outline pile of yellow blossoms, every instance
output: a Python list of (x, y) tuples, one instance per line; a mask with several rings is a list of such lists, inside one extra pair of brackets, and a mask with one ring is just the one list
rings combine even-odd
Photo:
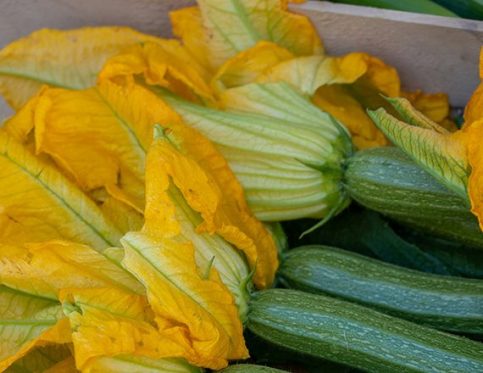
[[(46, 372), (109, 372), (132, 371), (188, 372), (224, 368), (230, 361), (249, 357), (242, 333), (251, 290), (272, 286), (278, 265), (278, 239), (267, 222), (306, 217), (322, 218), (339, 211), (349, 202), (338, 188), (338, 166), (352, 150), (351, 140), (356, 149), (389, 143), (365, 112), (387, 104), (380, 94), (390, 97), (404, 96), (429, 117), (453, 132), (446, 95), (402, 92), (396, 69), (365, 53), (352, 53), (339, 58), (327, 55), (313, 25), (304, 17), (287, 11), (287, 0), (242, 1), (198, 0), (198, 6), (174, 11), (171, 15), (175, 39), (163, 39), (120, 27), (87, 28), (67, 31), (40, 30), (0, 50), (0, 92), (16, 113), (4, 122), (0, 137), (0, 370), (35, 367)], [(473, 138), (467, 143), (473, 172), (474, 211), (482, 210), (481, 152)], [(481, 95), (473, 99), (466, 115), (473, 128), (482, 128)], [(329, 177), (320, 170), (331, 170)]]

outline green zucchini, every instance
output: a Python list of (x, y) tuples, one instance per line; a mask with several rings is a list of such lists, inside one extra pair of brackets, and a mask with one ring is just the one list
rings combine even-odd
[(217, 372), (220, 373), (286, 373), (286, 371), (284, 371), (277, 369), (265, 366), (249, 364), (235, 364), (237, 365), (232, 365)]
[(478, 20), (483, 20), (483, 0), (434, 0), (434, 2), (440, 5), (445, 7), (450, 10), (462, 17)]
[(433, 235), (463, 243), (471, 247), (483, 249), (483, 234), (480, 229), (476, 218), (470, 211), (467, 202), (441, 184), (396, 147), (385, 147), (363, 150), (358, 152), (348, 160), (343, 184), (350, 196), (360, 204), (400, 222)]
[(386, 313), (443, 330), (466, 333), (483, 333), (483, 281), (430, 274), (401, 267), (329, 246), (306, 246), (291, 251), (287, 253), (279, 271), (282, 283), (289, 287), (314, 293), (331, 295), (378, 309)]
[(457, 17), (457, 15), (448, 9), (430, 0), (332, 0), (332, 2), (342, 3), (356, 5), (380, 8), (403, 11), (451, 17)]
[(258, 337), (285, 349), (321, 359), (326, 359), (369, 371), (384, 372), (483, 372), (483, 344), (461, 337), (456, 336), (387, 315), (363, 306), (333, 298), (287, 289), (270, 289), (253, 294), (248, 317), (247, 328)]

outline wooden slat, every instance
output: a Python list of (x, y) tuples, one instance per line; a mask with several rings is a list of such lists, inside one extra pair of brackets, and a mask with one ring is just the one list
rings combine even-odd
[(170, 35), (171, 26), (169, 21), (168, 12), (173, 9), (195, 4), (195, 0), (0, 0), (0, 48), (18, 38), (41, 28), (55, 28), (66, 29), (84, 26), (113, 25), (130, 26), (147, 33), (166, 36)]

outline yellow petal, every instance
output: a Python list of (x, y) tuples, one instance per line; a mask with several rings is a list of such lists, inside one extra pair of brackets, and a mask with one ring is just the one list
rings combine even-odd
[(75, 363), (74, 357), (71, 356), (63, 360), (58, 362), (54, 365), (44, 371), (43, 373), (76, 373), (78, 372), (76, 368)]
[(471, 97), (465, 109), (464, 116), (465, 124), (474, 122), (483, 117), (483, 84), (480, 84)]
[(308, 95), (313, 95), (319, 87), (334, 84), (346, 84), (369, 85), (388, 96), (394, 96), (398, 94), (400, 85), (398, 75), (394, 68), (385, 64), (380, 60), (365, 53), (351, 53), (341, 57), (317, 56), (308, 56), (291, 59), (280, 63), (274, 66), (258, 78), (260, 82), (270, 82), (285, 81), (296, 87)]
[(54, 300), (58, 299), (58, 294), (62, 288), (83, 288), (104, 287), (119, 288), (143, 293), (143, 287), (118, 264), (113, 263), (104, 256), (88, 246), (65, 241), (51, 241), (42, 243), (21, 246), (1, 245), (2, 258), (0, 260), (0, 276), (2, 283), (12, 288)]
[[(427, 94), (421, 91), (416, 91), (414, 92), (401, 92), (401, 97), (407, 98), (411, 103), (414, 108), (432, 121), (449, 126), (451, 122), (447, 120), (450, 113), (449, 100), (447, 94), (442, 93), (432, 94)], [(457, 129), (456, 125), (454, 123), (451, 127), (446, 129), (453, 131)]]
[(211, 62), (211, 58), (207, 52), (207, 48), (205, 36), (205, 30), (202, 21), (200, 12), (198, 7), (188, 7), (170, 12), (170, 16), (173, 34), (179, 37), (182, 41), (185, 48), (195, 61), (207, 71), (211, 73), (213, 68)]
[(181, 38), (193, 56), (198, 57), (198, 61), (213, 71), (234, 55), (253, 46), (261, 40), (271, 41), (297, 55), (323, 54), (322, 44), (314, 28), (307, 17), (287, 12), (287, 2), (278, 0), (254, 0), (230, 2), (219, 0), (198, 0), (199, 8), (189, 8), (176, 11), (171, 13), (174, 34)]
[[(12, 364), (26, 355), (36, 347), (43, 346), (54, 343), (64, 344), (70, 342), (70, 326), (67, 320), (63, 316), (61, 306), (56, 302), (44, 298), (31, 295), (8, 288), (4, 286), (0, 286), (0, 318), (2, 321), (2, 327), (0, 330), (0, 371), (3, 371)], [(25, 320), (30, 320), (26, 324)]]
[(274, 66), (257, 79), (261, 82), (270, 82), (285, 81), (296, 87), (304, 93), (311, 95), (321, 86), (333, 84), (353, 83), (359, 78), (368, 72), (369, 65), (367, 61), (369, 56), (362, 53), (352, 53), (343, 57), (311, 56), (295, 58), (278, 64)]
[(76, 372), (74, 359), (71, 352), (71, 344), (65, 344), (59, 345), (57, 344), (48, 345), (35, 348), (32, 350), (22, 358), (14, 363), (7, 372), (32, 372), (55, 373), (74, 373)]
[(53, 86), (76, 89), (86, 88), (94, 85), (97, 74), (108, 57), (115, 55), (125, 47), (142, 42), (160, 40), (155, 37), (140, 33), (127, 27), (98, 27), (96, 28), (84, 28), (66, 31), (47, 29), (37, 31), (28, 36), (13, 42), (0, 51), (0, 92), (14, 109), (18, 109), (45, 84)]
[(37, 153), (45, 153), (51, 156), (65, 173), (69, 175), (86, 191), (104, 187), (114, 197), (142, 213), (144, 206), (144, 164), (146, 151), (151, 143), (153, 124), (169, 122), (178, 116), (152, 93), (137, 85), (122, 86), (106, 81), (94, 88), (78, 91), (59, 89), (46, 89), (38, 99), (34, 114), (36, 147)]
[(473, 215), (474, 213), (478, 218), (481, 230), (483, 231), (483, 148), (481, 145), (481, 140), (483, 137), (483, 119), (474, 122), (465, 127), (463, 131), (467, 141), (468, 160), (471, 167), (471, 172), (468, 183), (468, 191), (471, 203)]
[(293, 58), (295, 56), (287, 50), (273, 43), (261, 41), (253, 47), (239, 53), (224, 63), (218, 70), (212, 80), (212, 84), (218, 91), (247, 84), (253, 82), (268, 69), (282, 62)]
[(466, 154), (466, 148), (461, 136), (461, 132), (450, 133), (412, 108), (408, 101), (402, 97), (388, 100), (405, 121), (402, 121), (390, 114), (383, 108), (368, 112), (371, 118), (390, 140), (424, 169), (444, 185), (467, 200), (467, 182), (469, 166)]
[(35, 109), (37, 105), (39, 97), (45, 89), (45, 86), (44, 89), (40, 89), (38, 94), (29, 99), (26, 104), (19, 109), (14, 115), (6, 120), (3, 125), (3, 128), (17, 141), (24, 144), (29, 145), (33, 144), (33, 136), (31, 136), (34, 125), (34, 115)]
[(356, 99), (346, 92), (343, 86), (336, 85), (320, 87), (313, 98), (314, 104), (332, 115), (345, 125), (351, 133), (353, 142), (357, 149), (362, 149), (372, 147), (388, 145), (388, 141), (382, 133), (377, 128), (367, 114), (364, 108)]
[[(465, 109), (464, 116), (465, 121), (465, 125), (469, 124), (482, 118), (483, 116), (483, 83), (480, 84), (471, 97)], [(480, 58), (479, 71), (480, 79), (483, 80), (483, 46), (480, 51)]]
[[(370, 87), (371, 91), (374, 90), (389, 97), (399, 96), (401, 83), (397, 72), (395, 68), (389, 65), (388, 65), (378, 58), (367, 55), (363, 53), (362, 55), (367, 65), (367, 72), (363, 75), (355, 88), (358, 93), (362, 96), (366, 93), (364, 89), (366, 87)], [(375, 99), (380, 99), (379, 94), (375, 94)]]
[(117, 355), (112, 357), (101, 357), (89, 364), (89, 370), (83, 370), (87, 373), (108, 373), (131, 372), (135, 371), (137, 373), (153, 373), (157, 372), (162, 373), (203, 373), (204, 369), (193, 366), (187, 363), (185, 360), (177, 358), (155, 359), (131, 355)]
[(108, 196), (102, 203), (100, 208), (106, 217), (108, 219), (115, 225), (120, 232), (126, 233), (130, 231), (136, 231), (142, 228), (143, 222), (143, 215), (123, 202), (110, 196)]
[[(159, 169), (172, 179), (174, 184), (179, 188), (190, 207), (201, 214), (204, 221), (198, 228), (200, 232), (217, 233), (245, 253), (251, 268), (255, 270), (254, 277), (254, 283), (261, 288), (270, 286), (274, 279), (275, 272), (278, 266), (277, 251), (274, 241), (264, 226), (252, 214), (245, 200), (243, 189), (225, 160), (210, 141), (204, 137), (195, 129), (180, 124), (167, 126), (170, 138), (176, 143), (176, 148), (170, 141), (160, 140), (155, 142), (151, 151), (153, 162), (160, 163), (157, 168), (148, 166), (152, 169)], [(160, 221), (160, 215), (154, 208), (152, 213), (147, 206), (146, 213), (146, 223), (149, 230), (155, 230), (156, 226)], [(166, 227), (170, 222), (164, 221), (162, 226)]]
[(0, 242), (19, 244), (24, 242), (41, 241), (52, 239), (68, 239), (73, 241), (87, 244), (98, 250), (102, 250), (107, 247), (116, 245), (121, 234), (112, 223), (108, 221), (96, 205), (74, 185), (49, 165), (37, 159), (26, 149), (4, 132), (0, 130)]
[(357, 148), (363, 148), (387, 145), (388, 141), (384, 136), (375, 126), (366, 114), (366, 109), (376, 109), (382, 107), (391, 110), (390, 106), (381, 94), (390, 97), (397, 97), (400, 92), (400, 80), (396, 70), (379, 59), (363, 53), (355, 53), (364, 65), (365, 73), (351, 84), (337, 84), (330, 86), (322, 86), (316, 92), (314, 99), (316, 104), (336, 117), (349, 129), (354, 138), (354, 142)]
[(96, 289), (66, 289), (61, 292), (60, 297), (64, 306), (64, 311), (68, 316), (73, 329), (72, 338), (75, 353), (77, 369), (84, 371), (89, 371), (99, 358), (123, 355), (145, 356), (153, 358), (172, 357), (182, 356), (182, 347), (177, 344), (176, 336), (166, 336), (158, 332), (149, 317), (150, 309), (144, 297), (114, 288), (98, 288)]
[(116, 81), (125, 81), (130, 82), (134, 76), (139, 75), (143, 76), (147, 84), (156, 85), (166, 87), (185, 98), (192, 100), (196, 100), (200, 97), (206, 99), (212, 100), (212, 94), (211, 90), (207, 84), (208, 78), (207, 73), (201, 65), (197, 64), (182, 45), (177, 40), (167, 40), (163, 39), (156, 43), (148, 42), (130, 48), (123, 53), (108, 60), (99, 75), (99, 80), (103, 80), (108, 79)]
[(219, 369), (227, 365), (227, 360), (246, 358), (248, 354), (244, 343), (242, 326), (233, 297), (229, 291), (223, 284), (214, 268), (205, 274), (201, 274), (195, 262), (193, 245), (185, 240), (166, 238), (152, 238), (146, 233), (132, 233), (127, 234), (122, 240), (125, 251), (123, 263), (145, 286), (149, 302), (154, 312), (156, 322), (162, 335), (175, 336), (184, 349), (182, 356), (195, 365), (215, 369)]

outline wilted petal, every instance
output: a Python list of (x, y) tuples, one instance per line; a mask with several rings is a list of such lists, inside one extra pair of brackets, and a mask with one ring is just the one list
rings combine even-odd
[(279, 64), (284, 61), (294, 58), (294, 55), (287, 50), (271, 42), (262, 41), (257, 43), (254, 47), (250, 48), (239, 53), (224, 63), (218, 70), (212, 80), (212, 84), (218, 91), (243, 85), (256, 81), (264, 73), (272, 67)]
[(121, 232), (125, 233), (131, 231), (135, 231), (141, 229), (144, 221), (143, 215), (130, 206), (124, 202), (111, 196), (107, 196), (102, 202), (100, 207), (103, 213), (117, 228)]
[(156, 359), (132, 355), (118, 355), (110, 357), (100, 357), (90, 362), (88, 369), (83, 370), (87, 373), (115, 373), (124, 372), (149, 373), (159, 372), (160, 373), (203, 373), (204, 369), (196, 367), (191, 365), (183, 359), (170, 358), (162, 359)]
[(452, 132), (457, 130), (456, 124), (449, 119), (450, 109), (448, 95), (443, 93), (429, 94), (419, 91), (413, 92), (401, 92), (401, 96), (407, 98), (416, 109), (429, 119), (439, 124), (448, 130)]
[(0, 130), (0, 239), (2, 243), (9, 243), (20, 244), (24, 242), (41, 241), (52, 239), (66, 239), (90, 245), (99, 251), (107, 247), (116, 245), (121, 234), (113, 224), (109, 222), (98, 207), (72, 183), (52, 167), (36, 158), (25, 148), (4, 132)]
[[(158, 168), (163, 170), (166, 176), (172, 178), (173, 182), (181, 192), (191, 208), (201, 214), (203, 222), (198, 228), (200, 232), (217, 233), (245, 253), (251, 268), (255, 270), (254, 279), (255, 284), (260, 287), (266, 287), (272, 283), (278, 263), (276, 246), (269, 233), (265, 228), (252, 214), (245, 200), (243, 189), (230, 169), (226, 161), (210, 141), (197, 131), (185, 125), (173, 125), (167, 127), (168, 136), (171, 140), (158, 140), (152, 151), (152, 159), (159, 164)], [(151, 219), (147, 209), (146, 222), (147, 226), (152, 227)], [(169, 222), (164, 222), (163, 226), (169, 226)], [(153, 222), (160, 219), (153, 216)]]
[(196, 63), (187, 51), (178, 41), (163, 39), (156, 43), (149, 42), (129, 48), (123, 53), (109, 59), (99, 75), (99, 81), (108, 80), (131, 82), (134, 76), (143, 76), (147, 84), (158, 85), (167, 88), (183, 97), (193, 100), (205, 99), (212, 100), (212, 93), (207, 83), (209, 78), (202, 66)]
[(39, 346), (44, 346), (50, 344), (64, 344), (70, 342), (70, 327), (68, 321), (64, 317), (61, 307), (59, 303), (49, 299), (15, 290), (4, 286), (0, 286), (0, 318), (2, 321), (2, 326), (0, 329), (0, 371), (4, 370), (18, 360), (22, 358), (35, 348)]
[(129, 233), (122, 240), (125, 251), (124, 266), (143, 283), (146, 289), (149, 302), (154, 312), (156, 322), (162, 334), (175, 335), (179, 343), (184, 347), (183, 356), (194, 365), (217, 369), (227, 366), (227, 359), (242, 359), (248, 356), (244, 341), (241, 321), (232, 295), (222, 282), (214, 268), (208, 269), (206, 273), (201, 273), (195, 262), (193, 245), (188, 241), (183, 242), (178, 239), (151, 238), (147, 233)]
[[(153, 126), (157, 123), (171, 122), (179, 117), (152, 93), (138, 85), (120, 86), (106, 80), (96, 87), (78, 91), (55, 88), (45, 89), (35, 100), (33, 111), (33, 124), (31, 128), (35, 127), (35, 145), (37, 154), (47, 154), (54, 160), (60, 169), (86, 191), (105, 188), (111, 196), (142, 214), (144, 206), (144, 164), (146, 152), (151, 142)], [(7, 130), (14, 134), (22, 134), (26, 132), (28, 117), (28, 113), (23, 114), (24, 109), (7, 123)]]
[(367, 73), (370, 65), (368, 62), (369, 56), (362, 53), (352, 53), (342, 57), (312, 56), (300, 57), (288, 60), (277, 65), (265, 72), (266, 73), (258, 78), (259, 81), (266, 81), (270, 82), (285, 81), (296, 87), (305, 94), (313, 95), (319, 87), (334, 84), (354, 83), (358, 79)]
[(345, 87), (337, 85), (320, 87), (313, 98), (314, 104), (335, 117), (348, 128), (352, 136), (352, 140), (356, 148), (361, 149), (372, 147), (383, 146), (389, 144), (384, 135), (374, 124), (367, 114), (365, 109), (362, 104), (346, 91)]
[(471, 173), (468, 182), (468, 193), (471, 201), (472, 211), (478, 218), (482, 232), (483, 230), (483, 149), (482, 145), (483, 133), (483, 120), (479, 120), (474, 122), (467, 126), (465, 126), (464, 133), (467, 140), (467, 146), (468, 158), (471, 169)]
[(44, 243), (28, 244), (23, 246), (1, 245), (2, 256), (0, 260), (0, 281), (9, 287), (57, 301), (59, 292), (65, 288), (89, 288), (104, 287), (119, 288), (143, 294), (143, 287), (117, 263), (110, 261), (103, 255), (88, 246), (65, 241), (49, 241)]
[(22, 358), (16, 361), (7, 372), (38, 372), (40, 371), (44, 373), (76, 373), (75, 362), (72, 353), (72, 344), (49, 344), (49, 345), (38, 347), (32, 350)]
[[(469, 168), (465, 145), (466, 139), (460, 132), (449, 134), (445, 129), (438, 133), (434, 128), (438, 128), (435, 122), (432, 128), (427, 126), (428, 122), (423, 122), (422, 126), (418, 126), (419, 120), (417, 112), (401, 111), (402, 115), (406, 117), (404, 122), (387, 113), (383, 108), (368, 113), (377, 125), (393, 143), (399, 147), (438, 180), (463, 198), (467, 199), (467, 187)], [(396, 110), (400, 109), (397, 98), (390, 100)]]
[(476, 90), (471, 97), (465, 109), (464, 116), (465, 121), (465, 125), (470, 124), (482, 118), (483, 116), (483, 84), (480, 84)]
[(50, 29), (39, 30), (10, 44), (0, 51), (0, 92), (14, 109), (20, 109), (44, 84), (52, 86), (75, 89), (87, 88), (94, 85), (97, 75), (107, 58), (120, 52), (125, 47), (142, 42), (151, 41), (158, 42), (158, 38), (138, 32), (126, 27), (92, 27), (65, 31)]
[(63, 303), (64, 312), (68, 315), (73, 330), (72, 337), (74, 348), (77, 368), (83, 371), (89, 371), (95, 366), (99, 358), (127, 355), (127, 357), (150, 357), (154, 359), (181, 356), (184, 346), (178, 345), (175, 336), (161, 334), (152, 323), (149, 306), (144, 297), (114, 288), (95, 288), (91, 289), (66, 289), (61, 292), (60, 297)]
[[(483, 83), (480, 84), (473, 94), (468, 103), (465, 109), (464, 117), (465, 121), (465, 124), (469, 124), (482, 118), (483, 116)], [(480, 51), (480, 59), (479, 70), (480, 80), (483, 80), (483, 46)]]
[(239, 52), (248, 49), (261, 40), (271, 41), (297, 55), (323, 54), (322, 44), (314, 28), (307, 17), (287, 12), (287, 2), (278, 0), (267, 0), (259, 1), (255, 0), (243, 1), (238, 0), (229, 2), (218, 0), (198, 0), (199, 8), (186, 8), (171, 13), (174, 34), (181, 38), (192, 55), (196, 57), (199, 62), (213, 71)]

